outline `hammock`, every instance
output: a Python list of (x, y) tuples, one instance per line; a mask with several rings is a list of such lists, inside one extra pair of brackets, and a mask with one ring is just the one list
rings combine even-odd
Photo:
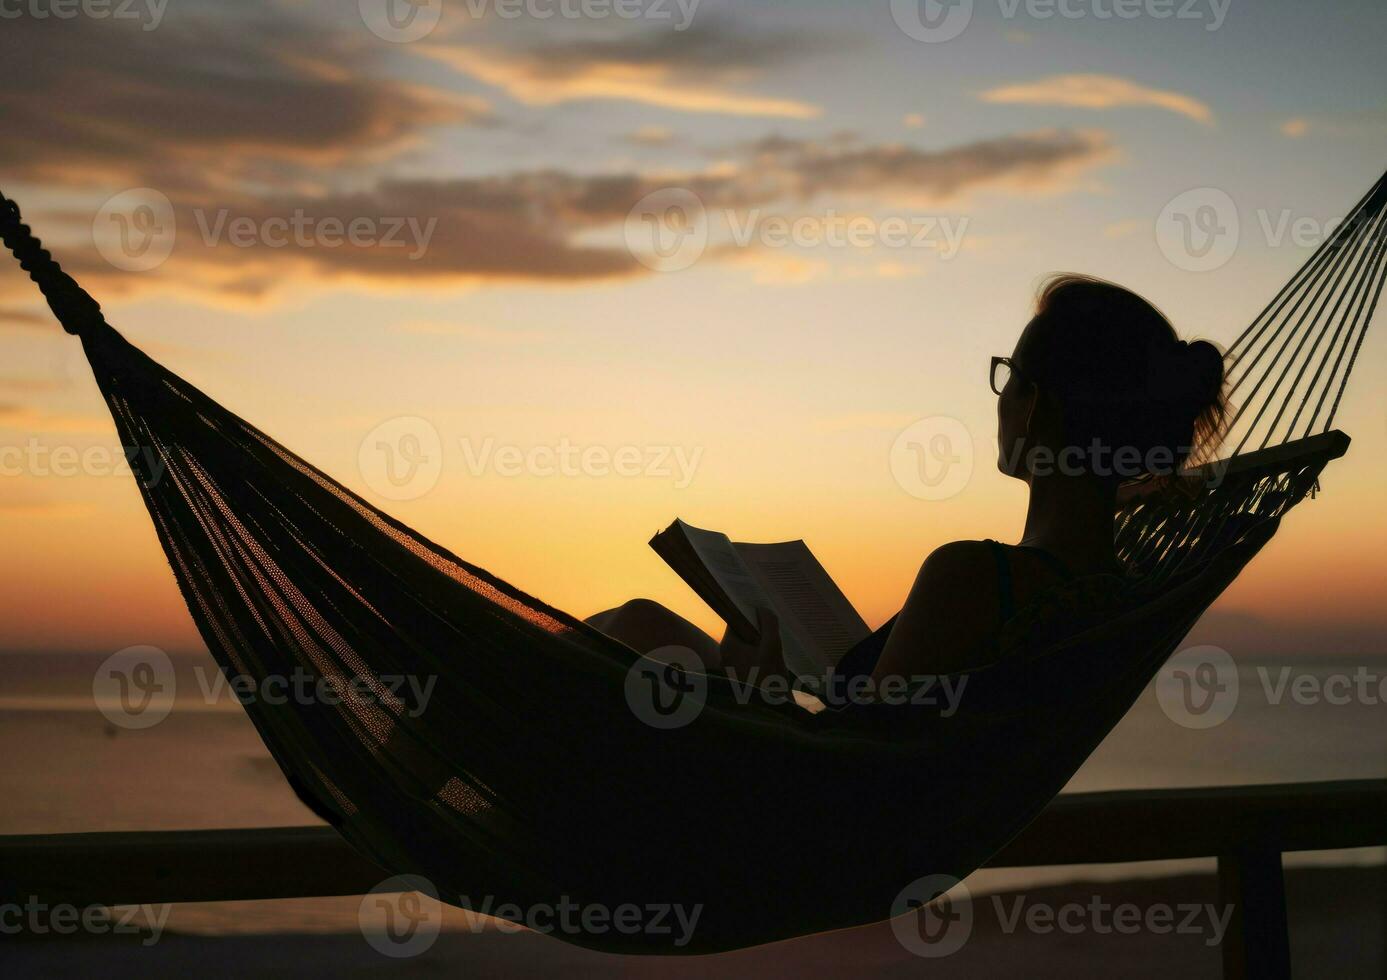
[[(957, 704), (864, 704), (815, 714), (714, 677), (673, 673), (411, 531), (139, 351), (106, 324), (97, 304), (52, 261), (7, 199), (0, 197), (0, 236), (37, 283), (66, 330), (79, 336), (124, 445), (134, 447), (140, 490), (188, 608), (223, 672), (258, 680), (304, 676), (365, 693), (342, 701), (258, 698), (245, 709), (304, 804), (389, 873), (421, 876), (448, 902), (522, 920), (527, 908), (647, 909), (634, 932), (607, 919), (555, 931), (557, 938), (602, 950), (639, 953), (710, 953), (879, 920), (899, 913), (902, 888), (927, 875), (960, 880), (988, 860), (1046, 806), (1127, 710), (1208, 606), (1273, 534), (1283, 514), (1312, 491), (1323, 467), (1348, 446), (1331, 422), (1383, 285), (1384, 178), (1228, 353), (1242, 405), (1238, 453), (1174, 486), (1137, 488), (1124, 503), (1114, 525), (1121, 554), (1144, 574), (1133, 583), (1106, 575), (1082, 581), (996, 664), (950, 679), (966, 685)], [(688, 724), (654, 728), (633, 708), (628, 681), (648, 670), (696, 705)], [(431, 678), (437, 683), (426, 702), (401, 695), (397, 677)], [(656, 908), (698, 915), (691, 937), (680, 934)]]

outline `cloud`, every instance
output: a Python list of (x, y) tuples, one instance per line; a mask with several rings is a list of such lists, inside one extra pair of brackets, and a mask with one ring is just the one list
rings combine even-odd
[(809, 258), (781, 251), (743, 250), (735, 258), (751, 271), (753, 282), (758, 285), (773, 286), (798, 286), (827, 279), (832, 275), (832, 266), (823, 258)]
[(634, 145), (647, 147), (666, 146), (672, 145), (676, 140), (674, 133), (669, 128), (662, 126), (644, 126), (626, 135), (625, 141)]
[(0, 390), (4, 390), (28, 393), (38, 393), (62, 390), (71, 386), (70, 380), (52, 377), (41, 377), (14, 375), (0, 375)]
[(88, 513), (91, 507), (75, 502), (54, 500), (18, 491), (9, 487), (6, 494), (0, 498), (0, 512), (34, 518), (70, 517)]
[[(120, 273), (88, 249), (62, 254), (64, 265), (99, 298), (147, 290), (179, 292), (232, 305), (262, 302), (290, 288), (296, 292), (347, 285), (382, 289), (446, 288), (507, 281), (563, 283), (593, 282), (647, 274), (648, 270), (624, 245), (621, 233), (633, 208), (649, 193), (673, 187), (686, 189), (711, 211), (745, 214), (750, 208), (803, 210), (824, 199), (904, 208), (957, 203), (973, 192), (987, 190), (1029, 195), (1055, 193), (1073, 188), (1078, 177), (1111, 160), (1114, 152), (1106, 133), (1047, 131), (994, 138), (942, 149), (864, 143), (851, 136), (818, 141), (773, 136), (728, 148), (722, 161), (704, 170), (586, 174), (550, 169), (448, 179), (390, 179), (362, 191), (262, 196), (224, 193), (217, 208), (174, 202), (175, 232), (169, 259), (154, 272)], [(77, 209), (46, 213), (45, 222), (90, 228), (90, 215)], [(344, 230), (363, 220), (372, 232), (356, 244), (344, 238)], [(781, 266), (774, 277), (802, 281), (816, 270)], [(709, 259), (728, 256), (712, 242)], [(300, 238), (291, 226), (296, 222), (306, 230)]]
[(752, 165), (747, 171), (751, 187), (773, 181), (801, 199), (828, 193), (874, 197), (904, 203), (950, 203), (970, 191), (999, 187), (1022, 193), (1048, 193), (1070, 188), (1075, 175), (1113, 160), (1116, 153), (1107, 134), (1100, 131), (1046, 130), (976, 141), (951, 148), (932, 150), (900, 144), (862, 145), (850, 139), (819, 142), (770, 137), (750, 145)]
[(1149, 220), (1143, 219), (1128, 219), (1111, 223), (1104, 228), (1104, 237), (1111, 239), (1119, 239), (1126, 238), (1150, 228), (1151, 224)]
[[(1005, 136), (947, 148), (871, 143), (841, 136), (822, 140), (774, 138), (723, 148), (724, 158), (703, 169), (582, 173), (553, 168), (431, 179), (377, 177), (383, 164), (400, 161), (437, 126), (496, 124), (483, 100), (392, 79), (382, 58), (438, 57), (480, 77), (488, 73), (517, 98), (558, 103), (594, 94), (699, 111), (805, 118), (818, 107), (749, 90), (764, 70), (856, 42), (802, 32), (747, 30), (745, 25), (705, 17), (681, 32), (644, 26), (475, 21), (454, 35), (398, 48), (377, 43), (367, 31), (326, 31), (269, 0), (232, 5), (199, 5), (166, 20), (156, 33), (122, 20), (17, 18), (5, 23), (7, 58), (0, 62), (0, 107), (8, 126), (0, 157), (2, 172), (50, 194), (25, 215), (55, 247), (65, 267), (103, 301), (154, 292), (237, 305), (319, 288), (452, 289), (482, 283), (517, 281), (561, 284), (615, 280), (649, 273), (621, 241), (624, 222), (642, 196), (670, 186), (686, 188), (717, 210), (800, 206), (828, 196), (898, 205), (957, 201), (976, 189), (1029, 194), (1069, 189), (1076, 177), (1111, 158), (1111, 144), (1102, 133), (1055, 131)], [(176, 231), (167, 261), (148, 272), (120, 271), (102, 258), (93, 241), (130, 233), (134, 223), (93, 226), (101, 197), (142, 183), (170, 199)], [(54, 329), (46, 314), (20, 305), (33, 297), (32, 285), (12, 276), (0, 282), (2, 326)], [(285, 242), (285, 224), (300, 215), (319, 229), (336, 226), (333, 241)], [(370, 242), (343, 242), (341, 230), (363, 219), (374, 225)], [(641, 145), (668, 145), (674, 134), (658, 125), (633, 134)], [(231, 233), (232, 225), (252, 229), (243, 240)], [(394, 228), (399, 247), (381, 241)], [(727, 255), (713, 243), (709, 260)]]
[(1069, 74), (1053, 76), (1032, 82), (998, 87), (982, 93), (979, 97), (984, 101), (1001, 104), (1024, 104), (1073, 107), (1100, 110), (1124, 107), (1154, 107), (1176, 113), (1206, 125), (1214, 124), (1213, 112), (1205, 103), (1184, 94), (1147, 87), (1127, 79), (1099, 74)]
[(7, 307), (0, 307), (0, 328), (11, 328), (29, 330), (54, 329), (58, 326), (51, 313), (47, 312), (37, 312), (26, 309)]
[(1280, 127), (1280, 132), (1288, 138), (1297, 139), (1304, 137), (1309, 131), (1310, 127), (1310, 123), (1307, 119), (1301, 118), (1292, 118), (1283, 122)]
[(227, 222), (244, 222), (258, 229), (300, 212), (321, 230), (331, 222), (343, 228), (365, 217), (379, 229), (378, 242), (361, 246), (325, 244), (310, 234), (307, 247), (281, 247), (260, 236), (243, 248), (224, 241), (208, 247), (202, 230), (213, 227), (207, 216), (179, 216), (179, 227), (197, 230), (180, 238), (173, 259), (186, 261), (223, 289), (250, 297), (260, 296), (291, 279), (352, 279), (364, 285), (450, 285), (487, 280), (590, 281), (635, 274), (639, 266), (623, 247), (583, 244), (574, 239), (581, 231), (618, 222), (633, 205), (642, 182), (636, 177), (586, 177), (551, 170), (472, 179), (383, 181), (367, 192), (246, 200), (228, 209)]
[(923, 274), (923, 270), (918, 264), (912, 265), (896, 261), (887, 261), (876, 264), (869, 272), (871, 277), (886, 279), (899, 279), (914, 278)]
[(5, 139), (0, 142), (0, 166), (9, 178), (52, 184), (151, 184), (170, 194), (176, 189), (202, 189), (240, 180), (287, 182), (294, 169), (372, 162), (414, 146), (423, 130), (436, 125), (492, 122), (485, 101), (395, 81), (378, 73), (379, 59), (356, 35), (311, 27), (262, 2), (246, 2), (215, 16), (185, 12), (167, 19), (157, 31), (144, 31), (138, 21), (23, 17), (4, 21), (6, 56), (0, 60), (0, 113), (6, 121)]
[(1321, 138), (1353, 138), (1366, 137), (1378, 139), (1387, 131), (1387, 109), (1373, 109), (1355, 112), (1318, 114), (1313, 117), (1298, 116), (1286, 119), (1278, 125), (1279, 132), (1287, 138), (1300, 139), (1312, 133)]
[(742, 83), (774, 64), (807, 56), (828, 46), (828, 39), (802, 33), (763, 34), (732, 27), (730, 22), (705, 19), (680, 32), (659, 27), (628, 35), (545, 40), (518, 46), (488, 43), (484, 32), (472, 42), (419, 45), (416, 50), (530, 105), (550, 105), (588, 99), (630, 101), (684, 112), (805, 119), (820, 116), (820, 107), (795, 99), (754, 94), (742, 90)]
[(111, 431), (110, 417), (58, 414), (48, 413), (20, 404), (0, 404), (0, 430), (9, 430), (29, 432), (106, 435)]

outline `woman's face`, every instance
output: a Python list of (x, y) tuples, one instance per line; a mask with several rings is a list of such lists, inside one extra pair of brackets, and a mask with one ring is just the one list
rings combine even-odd
[(1035, 385), (1025, 374), (1027, 337), (1031, 329), (1028, 325), (1011, 355), (1012, 367), (1009, 378), (998, 397), (998, 443), (999, 447), (998, 468), (1005, 475), (1027, 480), (1029, 476), (1025, 459), (1027, 451), (1031, 448), (1030, 441), (1038, 392)]

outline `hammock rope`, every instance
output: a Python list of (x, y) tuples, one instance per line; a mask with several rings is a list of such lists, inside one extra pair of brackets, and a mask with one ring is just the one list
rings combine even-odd
[(38, 286), (55, 316), (66, 332), (78, 336), (93, 332), (107, 325), (99, 303), (68, 275), (23, 222), (16, 203), (0, 193), (0, 239), (18, 260), (21, 267)]
[[(927, 875), (961, 879), (985, 862), (1047, 805), (1134, 702), (1200, 616), (1274, 533), (1282, 516), (1306, 496), (1348, 438), (1329, 428), (1383, 286), (1382, 223), (1387, 194), (1381, 181), (1356, 210), (1365, 223), (1341, 228), (1229, 350), (1260, 447), (1217, 464), (1198, 493), (1139, 487), (1115, 518), (1117, 548), (1143, 576), (1082, 578), (1049, 595), (994, 665), (944, 679), (961, 697), (881, 701), (809, 714), (787, 699), (716, 676), (671, 673), (569, 615), (546, 605), (404, 526), (129, 344), (33, 236), (12, 202), (0, 195), (0, 234), (67, 330), (79, 337), (124, 446), (131, 447), (136, 480), (181, 593), (208, 649), (227, 676), (257, 682), (301, 676), (355, 697), (253, 699), (245, 711), (300, 799), (389, 875), (421, 875), (449, 902), (522, 921), (533, 907), (678, 908), (697, 922), (685, 938), (645, 921), (635, 933), (583, 924), (556, 937), (600, 950), (652, 953), (713, 952), (881, 920), (901, 911), (902, 888)], [(695, 709), (679, 726), (652, 725), (632, 678)], [(1301, 398), (1294, 416), (1267, 408), (1291, 390)], [(421, 682), (424, 698), (397, 684), (401, 677)]]
[[(1248, 449), (1263, 449), (1330, 429), (1387, 279), (1387, 178), (1385, 174), (1352, 210), (1272, 302), (1232, 344), (1225, 357), (1232, 380), (1228, 395), (1237, 408), (1228, 428), (1233, 457)], [(1319, 363), (1307, 380), (1306, 373), (1326, 339)], [(1300, 418), (1313, 399), (1314, 407), (1299, 430)], [(1296, 413), (1282, 426), (1286, 411), (1294, 405)], [(1323, 409), (1331, 391), (1335, 395), (1327, 413)]]
[(1226, 457), (1200, 470), (1183, 493), (1157, 486), (1131, 488), (1116, 518), (1116, 538), (1122, 559), (1156, 581), (1206, 558), (1254, 521), (1280, 516), (1316, 490), (1323, 466), (1346, 451), (1349, 439), (1332, 427), (1387, 280), (1387, 174), (1383, 175), (1227, 350), (1228, 396), (1233, 409), (1223, 441), (1232, 448)]

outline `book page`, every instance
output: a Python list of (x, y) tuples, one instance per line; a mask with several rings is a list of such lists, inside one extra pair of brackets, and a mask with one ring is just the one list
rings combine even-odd
[(678, 520), (651, 539), (651, 546), (738, 634), (749, 640), (757, 635), (757, 607), (771, 608), (778, 614), (785, 665), (796, 675), (809, 679), (822, 678), (848, 649), (871, 632), (803, 541), (768, 544), (733, 543), (725, 534), (701, 529)]
[(761, 607), (773, 608), (774, 604), (759, 580), (746, 565), (737, 549), (725, 534), (697, 528), (680, 521), (676, 521), (697, 556), (714, 579), (743, 615), (754, 633), (757, 622), (756, 608)]
[(825, 673), (851, 647), (871, 632), (867, 626), (803, 541), (774, 544), (735, 543), (736, 551), (761, 584), (762, 590), (774, 600), (773, 607), (781, 617), (782, 631), (793, 634), (799, 646), (813, 658), (813, 673)]

